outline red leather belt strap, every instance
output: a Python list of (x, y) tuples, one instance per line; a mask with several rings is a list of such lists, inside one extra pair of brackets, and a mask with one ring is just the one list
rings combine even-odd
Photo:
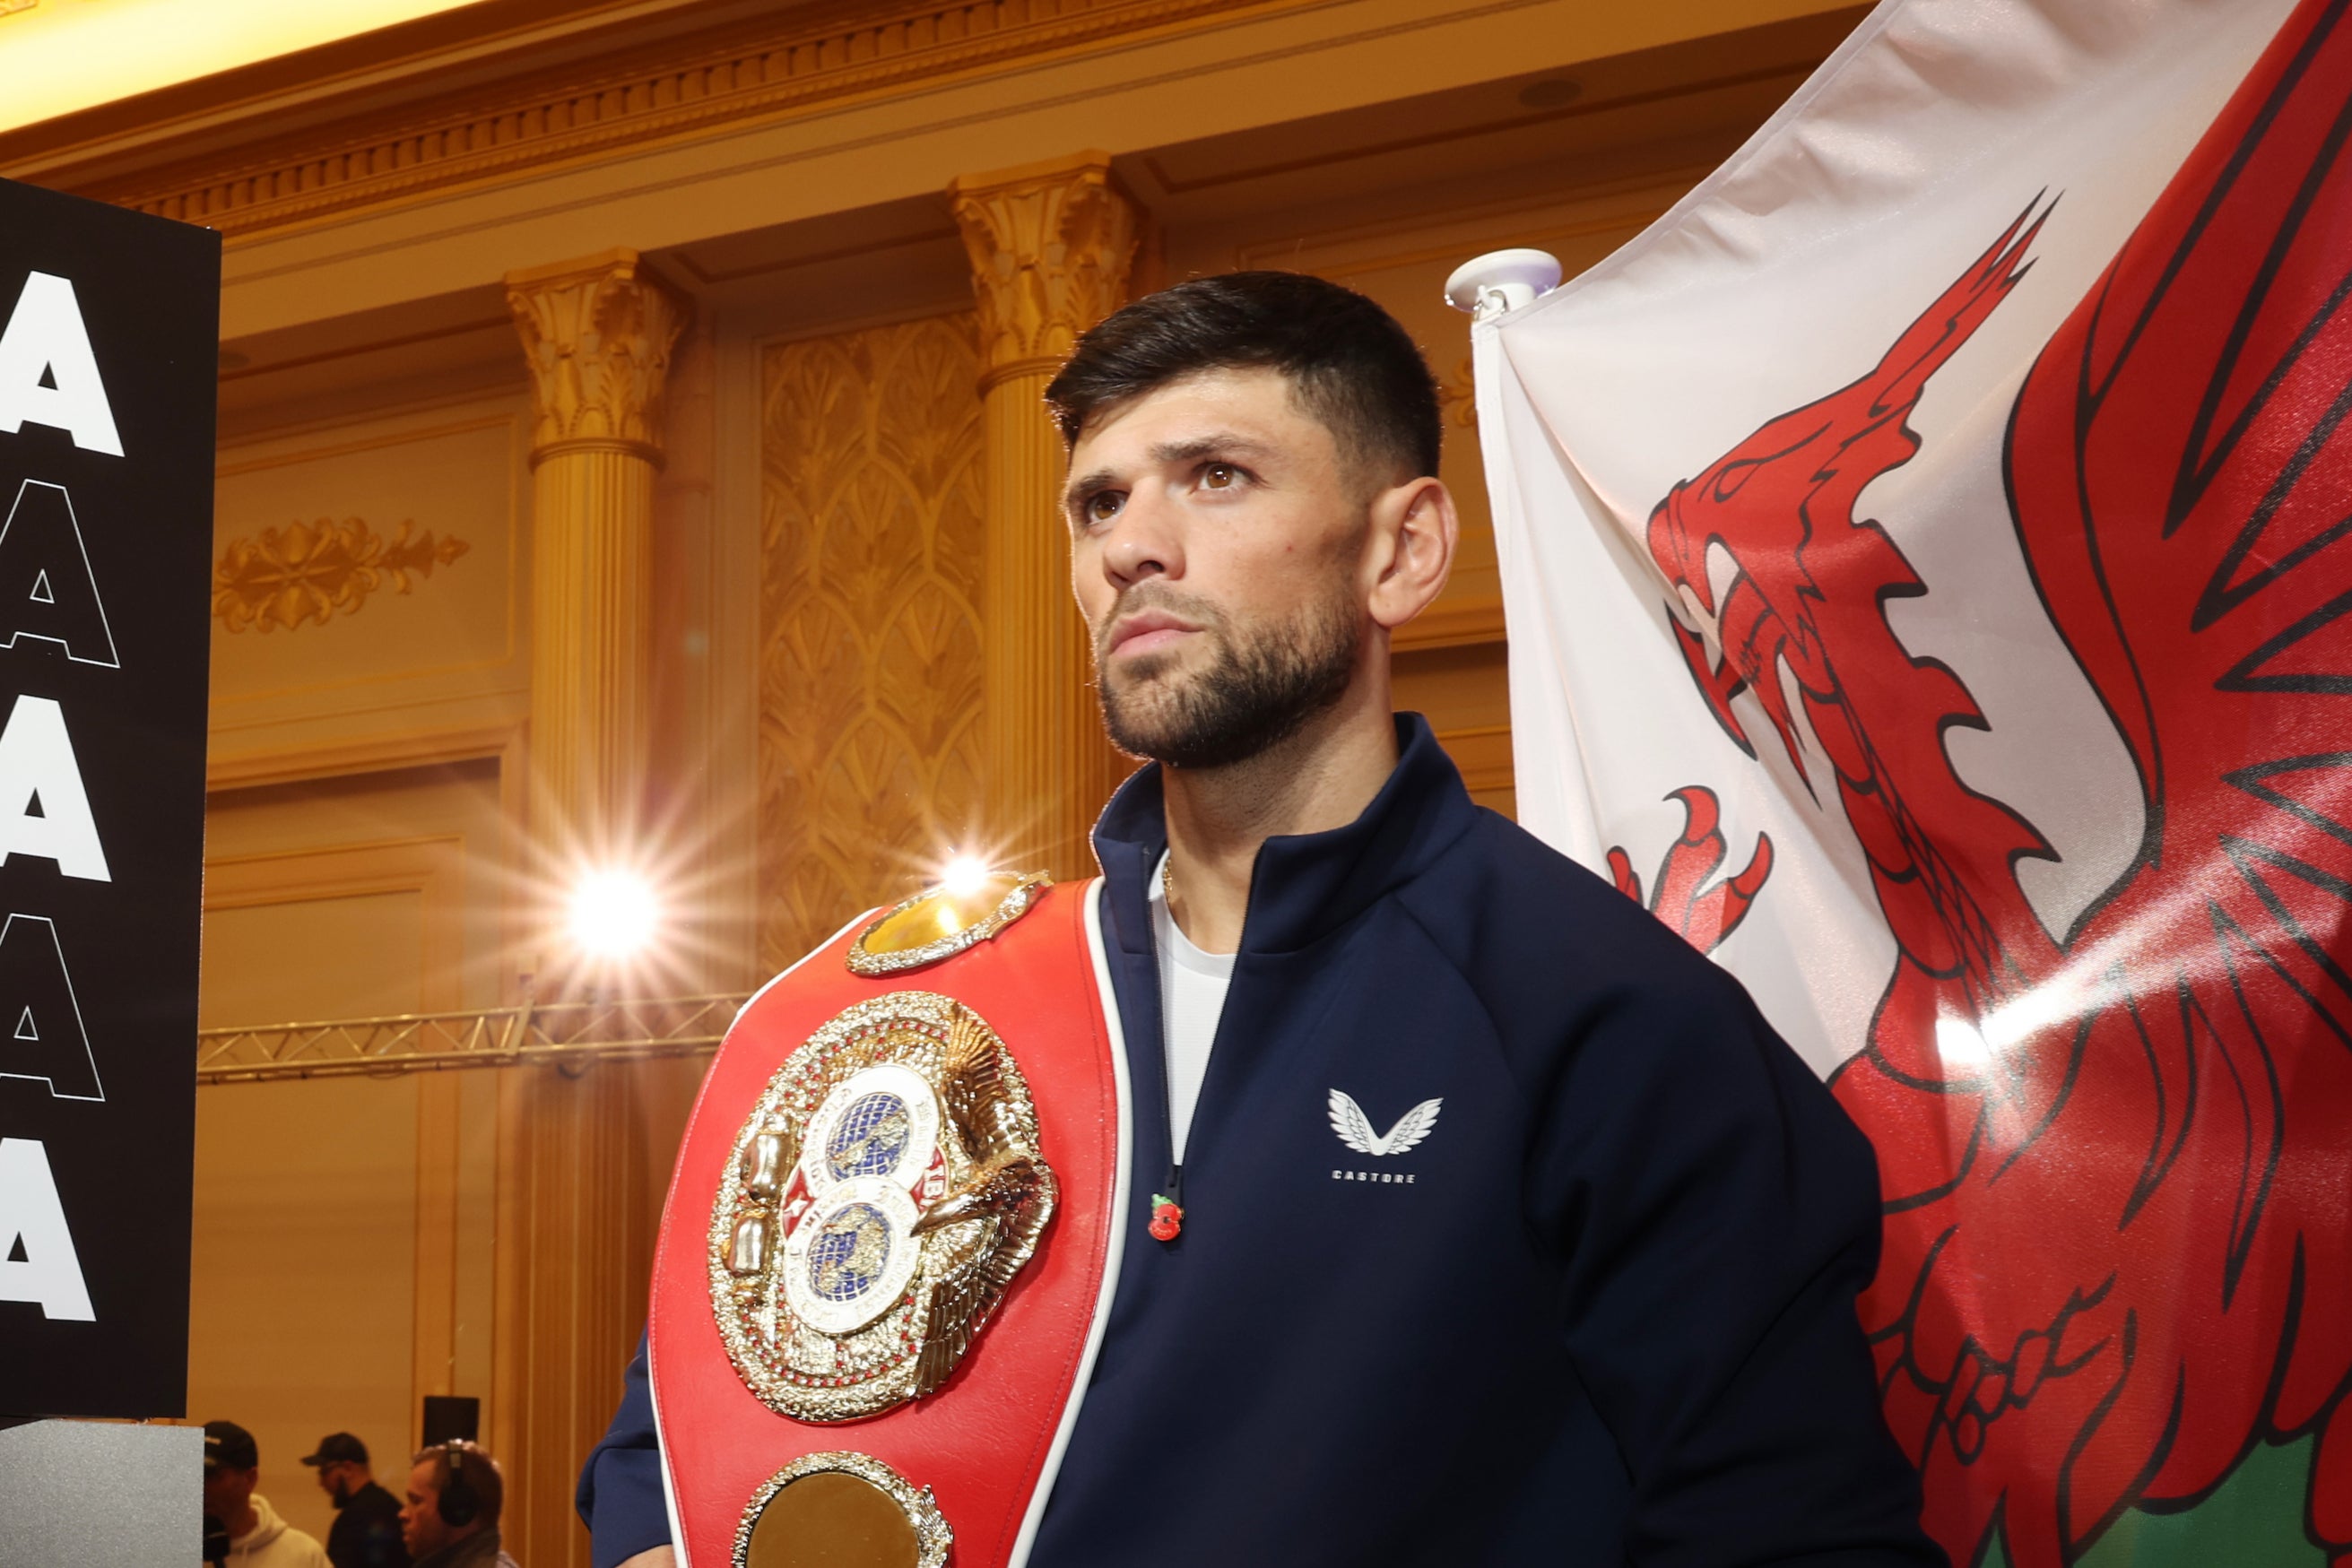
[[(1095, 884), (1047, 888), (1029, 913), (991, 939), (928, 968), (883, 979), (859, 978), (844, 966), (848, 933), (756, 996), (732, 1026), (708, 1075), (681, 1146), (657, 1243), (649, 1324), (654, 1398), (683, 1559), (693, 1568), (726, 1568), (747, 1502), (762, 1483), (790, 1461), (811, 1453), (850, 1448), (885, 1461), (917, 1487), (929, 1486), (953, 1531), (956, 1568), (1003, 1568), (1012, 1559), (1066, 1416), (1084, 1391), (1079, 1383), (1109, 1263), (1119, 1152), (1118, 1074), (1085, 919)], [(710, 1295), (709, 1242), (714, 1201), (737, 1134), (776, 1070), (815, 1030), (850, 1005), (906, 989), (935, 992), (963, 1003), (995, 1030), (1026, 1079), (1037, 1111), (1040, 1152), (1059, 1178), (1059, 1205), (1036, 1250), (952, 1376), (934, 1394), (866, 1420), (805, 1424), (769, 1410), (740, 1381), (720, 1340)]]

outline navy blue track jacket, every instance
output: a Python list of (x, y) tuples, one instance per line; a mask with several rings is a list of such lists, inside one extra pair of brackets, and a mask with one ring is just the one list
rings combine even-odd
[[(1354, 824), (1319, 834), (1269, 839), (1258, 853), (1242, 941), (1187, 1146), (1181, 1237), (1164, 1245), (1145, 1232), (1171, 1146), (1148, 882), (1166, 845), (1159, 769), (1147, 766), (1116, 795), (1094, 834), (1106, 878), (1103, 926), (1129, 1055), (1135, 1162), (1124, 1259), (1099, 1358), (1031, 1559), (1034, 1568), (1357, 1568), (1492, 1564), (1891, 1568), (1946, 1563), (1918, 1528), (1919, 1482), (1885, 1427), (1853, 1301), (1874, 1270), (1880, 1232), (1874, 1161), (1866, 1141), (1731, 978), (1620, 894), (1498, 816), (1476, 808), (1423, 720), (1400, 716), (1401, 765)], [(640, 1353), (613, 1429), (588, 1461), (579, 1492), (602, 1568), (667, 1538)], [(1329, 1120), (1336, 1088), (1383, 1132), (1423, 1101), (1443, 1101), (1429, 1134), (1411, 1150), (1376, 1157), (1348, 1148)]]

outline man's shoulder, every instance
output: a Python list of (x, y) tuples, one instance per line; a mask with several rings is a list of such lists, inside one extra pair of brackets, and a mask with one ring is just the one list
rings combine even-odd
[(402, 1505), (387, 1489), (373, 1479), (364, 1487), (354, 1492), (342, 1511), (343, 1517), (396, 1516)]
[(1634, 899), (1509, 821), (1482, 810), (1481, 820), (1398, 895), (1402, 910), (1475, 1000), (1511, 1070), (1529, 1082), (1551, 1081), (1564, 1054), (1641, 1077), (1671, 1079), (1681, 1073), (1711, 1071), (1773, 1034), (1740, 982)]
[(1618, 988), (1652, 980), (1674, 987), (1696, 987), (1709, 996), (1737, 994), (1736, 983), (1668, 926), (1619, 888), (1507, 818), (1482, 808), (1474, 825), (1403, 892), (1406, 906), (1470, 975), (1505, 983), (1517, 975), (1555, 985), (1578, 976)]

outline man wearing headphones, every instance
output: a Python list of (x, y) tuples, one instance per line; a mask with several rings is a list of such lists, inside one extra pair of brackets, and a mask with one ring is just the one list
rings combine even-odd
[(415, 1457), (401, 1517), (403, 1534), (414, 1568), (520, 1568), (502, 1548), (499, 1528), (503, 1499), (502, 1477), (497, 1464), (476, 1444), (460, 1440), (425, 1448)]

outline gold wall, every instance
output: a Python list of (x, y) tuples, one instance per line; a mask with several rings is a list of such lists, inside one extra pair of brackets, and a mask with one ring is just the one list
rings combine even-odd
[[(1500, 591), (1469, 393), (1466, 322), (1439, 298), (1451, 267), (1487, 248), (1539, 245), (1579, 270), (1639, 232), (1761, 122), (1862, 14), (1813, 0), (1025, 0), (745, 8), (702, 0), (489, 0), (0, 134), (0, 172), (219, 227), (226, 237), (203, 1015), (207, 1026), (504, 1005), (579, 986), (552, 921), (585, 814), (622, 825), (673, 896), (665, 947), (627, 983), (671, 994), (746, 990), (862, 910), (904, 894), (952, 850), (1065, 841), (1117, 769), (1025, 686), (1067, 667), (1024, 642), (1035, 616), (1064, 615), (1038, 367), (1111, 298), (1192, 275), (1266, 266), (1329, 276), (1379, 298), (1422, 340), (1446, 390), (1447, 477), (1467, 526), (1453, 584), (1397, 647), (1399, 703), (1426, 712), (1482, 803), (1513, 806)], [(586, 1563), (570, 1479), (612, 1404), (642, 1315), (654, 1218), (699, 1066), (695, 1061), (205, 1087), (200, 1093), (190, 1416), (238, 1418), (260, 1437), (266, 1492), (295, 1522), (323, 1534), (327, 1508), (297, 1458), (329, 1430), (358, 1431), (395, 1479), (426, 1393), (474, 1394), (511, 1479), (511, 1544), (532, 1568)], [(991, 794), (1012, 757), (1070, 784), (1058, 800)]]
[(765, 346), (761, 352), (760, 789), (761, 966), (780, 970), (863, 909), (985, 834), (989, 818), (982, 789), (982, 455), (974, 317), (959, 312)]
[[(295, 1460), (338, 1426), (358, 1433), (377, 1455), (400, 1456), (411, 1446), (415, 1396), (486, 1386), (492, 1362), (495, 1228), (488, 1207), (458, 1198), (495, 1189), (496, 1075), (484, 1073), (262, 1084), (199, 1093), (190, 1410), (230, 1412), (255, 1433), (264, 1454), (266, 1492), (291, 1521), (318, 1533), (331, 1519), (326, 1500)], [(467, 883), (494, 865), (502, 829), (495, 765), (469, 764), (392, 776), (241, 790), (217, 798), (209, 820), (203, 1022), (414, 1011), (463, 1005), (466, 952), (496, 952), (496, 928), (467, 932), (469, 917), (497, 904)]]

